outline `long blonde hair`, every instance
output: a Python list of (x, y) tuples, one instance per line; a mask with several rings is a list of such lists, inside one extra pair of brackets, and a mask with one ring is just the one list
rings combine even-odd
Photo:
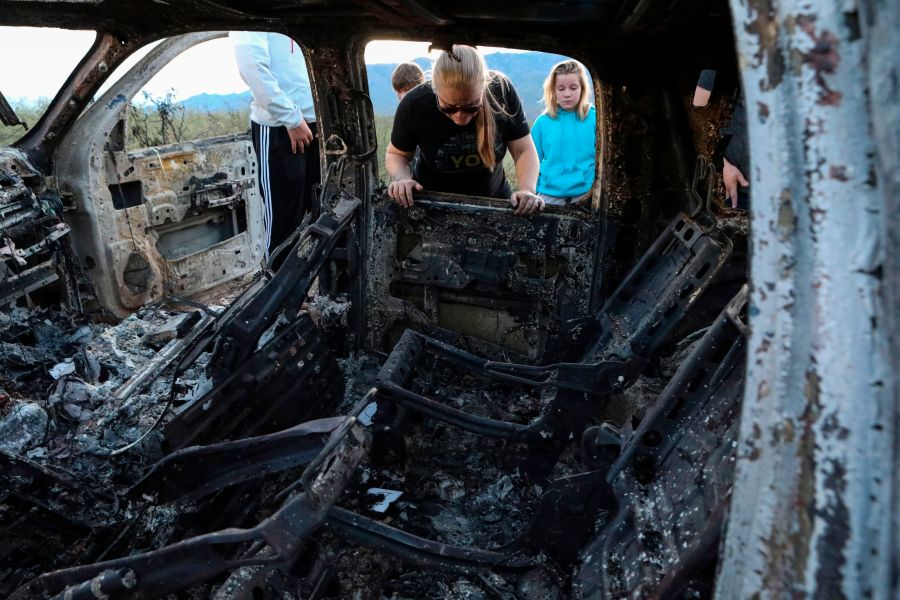
[(552, 68), (543, 85), (543, 101), (545, 105), (545, 112), (552, 118), (557, 118), (559, 109), (556, 97), (555, 90), (557, 75), (577, 73), (581, 86), (581, 94), (576, 109), (579, 120), (585, 120), (590, 108), (589, 95), (589, 83), (586, 70), (582, 65), (574, 60), (569, 59), (556, 64)]
[(485, 61), (475, 47), (463, 45), (453, 45), (451, 49), (440, 54), (433, 65), (432, 76), (432, 84), (435, 90), (442, 89), (467, 90), (482, 86), (481, 108), (476, 117), (476, 134), (478, 153), (483, 163), (492, 171), (497, 163), (494, 151), (494, 146), (496, 130), (495, 113), (503, 110), (492, 94), (489, 85), (495, 77), (488, 71)]

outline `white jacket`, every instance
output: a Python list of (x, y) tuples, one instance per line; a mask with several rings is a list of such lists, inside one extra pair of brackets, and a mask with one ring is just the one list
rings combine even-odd
[(312, 95), (305, 59), (300, 46), (289, 37), (279, 33), (249, 32), (230, 32), (229, 36), (232, 41), (240, 75), (250, 88), (253, 98), (251, 105), (251, 119), (258, 124), (274, 127), (284, 126), (291, 128), (298, 126), (302, 119), (310, 123), (316, 120)]

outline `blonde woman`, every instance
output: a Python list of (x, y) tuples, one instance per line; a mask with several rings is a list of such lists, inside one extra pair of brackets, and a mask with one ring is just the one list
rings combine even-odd
[[(538, 159), (519, 97), (508, 79), (501, 74), (487, 71), (485, 61), (474, 47), (454, 45), (451, 50), (442, 52), (434, 63), (431, 82), (416, 87), (403, 97), (396, 113), (386, 157), (386, 168), (392, 179), (388, 189), (389, 196), (402, 207), (412, 207), (414, 191), (428, 190), (508, 199), (518, 215), (543, 209), (543, 202), (535, 193), (538, 174)], [(508, 148), (514, 160), (519, 190), (512, 193), (501, 164)], [(411, 169), (410, 165), (417, 148), (420, 156)]]
[(545, 111), (534, 123), (532, 134), (540, 162), (540, 175), (536, 191), (548, 205), (568, 205), (583, 201), (590, 196), (596, 167), (596, 111), (589, 101), (589, 85), (586, 69), (574, 60), (567, 60), (554, 65), (544, 84)]

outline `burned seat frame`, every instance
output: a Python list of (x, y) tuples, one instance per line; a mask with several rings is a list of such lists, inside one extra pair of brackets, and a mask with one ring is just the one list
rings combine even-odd
[(749, 330), (746, 321), (748, 290), (746, 284), (725, 308), (683, 362), (639, 426), (626, 440), (617, 439), (607, 428), (593, 427), (584, 432), (582, 455), (590, 467), (603, 470), (616, 507), (611, 518), (583, 550), (584, 560), (575, 578), (580, 597), (587, 599), (618, 597), (644, 593), (653, 598), (712, 597), (709, 584), (714, 578), (718, 545), (722, 536), (732, 487)]
[[(587, 416), (596, 412), (597, 402), (632, 383), (714, 278), (731, 253), (733, 243), (717, 226), (711, 207), (714, 173), (711, 166), (701, 156), (697, 161), (692, 188), (694, 208), (690, 215), (681, 213), (669, 224), (587, 327), (597, 337), (579, 362), (537, 366), (497, 362), (483, 359), (451, 345), (411, 330), (406, 330), (381, 370), (376, 385), (381, 400), (446, 422), (473, 433), (518, 441), (536, 440), (549, 436), (566, 439)], [(404, 387), (409, 376), (426, 355), (447, 361), (469, 372), (491, 380), (537, 387), (555, 386), (559, 391), (542, 417), (527, 425), (491, 420), (460, 411)], [(705, 179), (707, 193), (704, 201), (697, 191), (701, 179)]]

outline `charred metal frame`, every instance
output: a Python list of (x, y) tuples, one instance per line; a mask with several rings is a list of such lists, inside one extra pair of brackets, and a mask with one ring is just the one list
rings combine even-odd
[(606, 474), (607, 493), (615, 498), (613, 515), (582, 553), (586, 557), (575, 578), (581, 598), (612, 598), (641, 591), (657, 598), (683, 597), (691, 592), (707, 598), (715, 569), (717, 552), (732, 491), (734, 462), (745, 369), (748, 291), (746, 285), (729, 303), (684, 361), (635, 431), (625, 441), (601, 427), (586, 429), (583, 438), (584, 455)]
[[(329, 258), (340, 236), (348, 226), (360, 205), (360, 201), (354, 198), (342, 198), (334, 208), (304, 230), (278, 271), (252, 299), (238, 303), (239, 310), (226, 312), (213, 358), (218, 379), (236, 368), (253, 353), (263, 332), (273, 324), (280, 313), (291, 305), (295, 310), (299, 308), (318, 274)], [(330, 189), (326, 183), (325, 192)]]
[(508, 353), (522, 360), (538, 360), (565, 351), (556, 341), (568, 338), (570, 324), (588, 315), (595, 268), (595, 245), (600, 227), (589, 209), (549, 209), (531, 217), (513, 218), (507, 201), (424, 192), (411, 209), (399, 211), (384, 194), (377, 196), (370, 209), (371, 226), (367, 246), (370, 257), (366, 272), (368, 293), (380, 300), (367, 306), (368, 346), (389, 349), (403, 328), (410, 327), (433, 336), (448, 330), (461, 331), (469, 347), (480, 353), (500, 356)]
[(52, 172), (54, 164), (53, 153), (63, 134), (69, 130), (82, 111), (86, 103), (114, 69), (132, 53), (153, 38), (145, 36), (120, 36), (108, 31), (100, 31), (92, 46), (60, 89), (46, 112), (32, 128), (16, 143), (16, 147), (23, 151), (37, 168), (44, 172)]
[[(339, 400), (342, 390), (334, 387), (331, 382), (336, 376), (336, 367), (329, 369), (317, 359), (328, 354), (315, 326), (307, 315), (296, 319), (260, 352), (256, 350), (263, 333), (272, 326), (283, 311), (290, 318), (298, 311), (316, 277), (329, 258), (340, 236), (350, 226), (361, 202), (344, 192), (341, 185), (348, 157), (342, 156), (332, 165), (321, 192), (321, 215), (314, 223), (303, 228), (276, 274), (266, 281), (261, 280), (246, 290), (219, 319), (212, 335), (198, 339), (188, 354), (194, 356), (215, 337), (215, 344), (210, 369), (217, 384), (214, 389), (181, 410), (166, 426), (166, 441), (171, 448), (181, 448), (193, 442), (258, 431), (262, 427), (277, 431), (290, 423), (320, 414)], [(319, 387), (317, 402), (293, 404), (294, 394), (304, 387)], [(268, 390), (264, 396), (258, 395), (263, 388)]]
[(200, 443), (245, 436), (259, 431), (278, 431), (292, 424), (319, 416), (335, 406), (342, 397), (343, 388), (338, 369), (310, 317), (301, 314), (274, 339), (233, 370), (206, 394), (176, 410), (176, 414), (165, 426), (166, 446), (173, 450)]
[[(291, 565), (302, 551), (304, 540), (322, 524), (328, 511), (340, 495), (368, 446), (368, 434), (351, 415), (335, 424), (331, 438), (322, 451), (307, 467), (298, 482), (303, 490), (288, 498), (279, 510), (252, 529), (240, 530), (232, 529), (196, 537), (147, 553), (49, 573), (34, 580), (14, 593), (10, 599), (25, 599), (39, 595), (48, 596), (91, 586), (91, 582), (115, 586), (123, 598), (157, 597), (204, 581), (242, 566), (257, 565)], [(241, 558), (230, 558), (235, 551)]]
[(27, 129), (27, 124), (22, 122), (0, 90), (0, 123), (6, 126), (10, 126), (21, 125)]
[(333, 417), (305, 422), (297, 426), (270, 434), (240, 439), (207, 446), (193, 446), (171, 453), (158, 463), (131, 490), (132, 495), (155, 494), (161, 502), (169, 502), (179, 498), (199, 497), (221, 488), (298, 466), (309, 465), (324, 449), (328, 436), (344, 421), (344, 417)]
[(16, 300), (62, 279), (64, 293), (60, 294), (64, 303), (77, 296), (64, 264), (72, 251), (67, 252), (70, 227), (61, 221), (62, 207), (57, 196), (46, 188), (40, 175), (21, 152), (9, 149), (0, 152), (0, 306), (12, 305)]
[[(731, 253), (732, 241), (717, 228), (710, 206), (714, 176), (710, 165), (700, 157), (697, 161), (692, 188), (694, 208), (690, 216), (680, 213), (659, 237), (612, 296), (604, 308), (584, 328), (594, 340), (578, 363), (561, 363), (541, 367), (485, 360), (451, 345), (409, 330), (405, 332), (384, 364), (376, 385), (381, 399), (478, 434), (520, 441), (534, 440), (549, 435), (565, 438), (572, 423), (583, 422), (583, 416), (575, 406), (599, 402), (611, 393), (628, 385), (640, 374), (647, 362), (710, 284)], [(536, 387), (554, 386), (560, 391), (543, 416), (527, 426), (497, 421), (467, 414), (404, 388), (403, 384), (426, 354), (448, 361), (463, 369), (487, 379)], [(707, 181), (706, 197), (700, 198), (699, 183), (703, 179)]]

